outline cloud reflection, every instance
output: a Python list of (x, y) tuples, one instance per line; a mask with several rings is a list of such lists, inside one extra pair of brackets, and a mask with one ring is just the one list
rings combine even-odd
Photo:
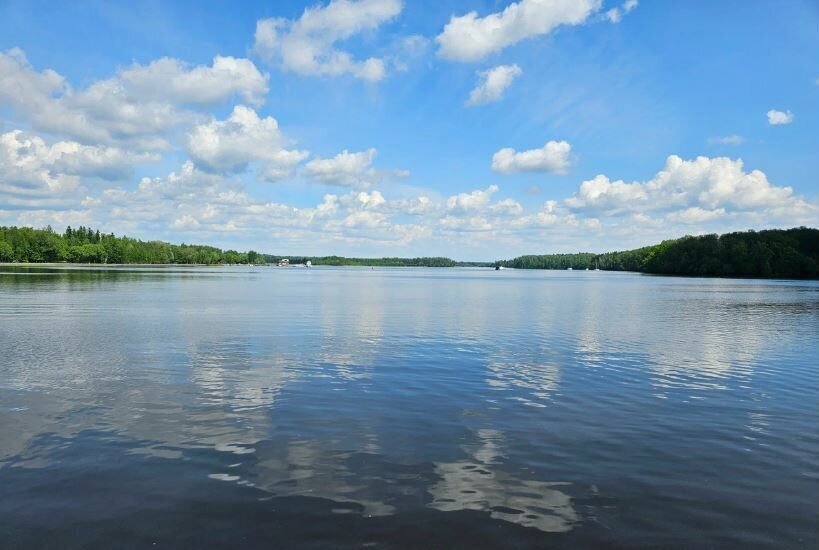
[(490, 429), (482, 429), (477, 432), (480, 444), (474, 448), (463, 447), (471, 458), (452, 462), (440, 462), (435, 464), (435, 472), (441, 479), (429, 489), (434, 500), (428, 506), (441, 511), (473, 510), (490, 512), (490, 517), (549, 532), (565, 532), (571, 530), (580, 520), (569, 496), (557, 488), (568, 484), (521, 479), (500, 469), (499, 464), (503, 462), (502, 447), (503, 437), (501, 433)]

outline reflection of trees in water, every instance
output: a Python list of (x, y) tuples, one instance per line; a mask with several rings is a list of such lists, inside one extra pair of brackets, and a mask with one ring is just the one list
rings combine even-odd
[(571, 530), (580, 519), (573, 507), (570, 497), (556, 488), (567, 484), (522, 479), (498, 469), (497, 465), (503, 460), (501, 445), (504, 436), (497, 431), (484, 429), (477, 432), (480, 442), (477, 447), (463, 449), (470, 455), (470, 459), (435, 464), (435, 472), (441, 479), (428, 489), (434, 500), (429, 506), (440, 511), (474, 510), (490, 512), (490, 517), (549, 532), (563, 532)]

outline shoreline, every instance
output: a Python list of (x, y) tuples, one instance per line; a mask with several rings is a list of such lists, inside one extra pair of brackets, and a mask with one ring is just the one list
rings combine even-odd
[[(283, 267), (272, 264), (126, 264), (97, 264), (58, 262), (24, 263), (0, 262), (0, 268), (11, 267), (34, 268), (86, 268), (102, 270), (135, 269), (143, 270), (152, 269), (221, 268), (257, 268), (266, 267), (279, 269), (304, 268), (302, 264), (295, 264), (287, 267)], [(606, 273), (613, 274), (628, 274), (664, 278), (676, 277), (688, 279), (708, 279), (758, 281), (819, 281), (819, 278), (756, 277), (750, 276), (725, 276), (667, 273), (655, 273), (631, 270), (618, 270), (600, 269), (597, 273), (593, 270), (575, 269), (570, 272), (576, 274)], [(488, 271), (495, 271), (494, 267), (472, 266), (410, 266), (344, 265), (318, 264), (311, 268), (350, 268), (367, 270), (371, 268), (388, 269), (482, 269)], [(506, 271), (535, 272), (566, 272), (570, 270), (555, 268), (526, 268), (506, 267)]]

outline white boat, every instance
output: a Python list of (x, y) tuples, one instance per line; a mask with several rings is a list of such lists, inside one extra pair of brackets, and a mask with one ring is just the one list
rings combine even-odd
[(307, 260), (305, 264), (306, 269), (307, 268), (311, 268), (312, 266), (312, 262), (309, 260)]
[(569, 271), (573, 271), (573, 268), (572, 267), (568, 267), (567, 270)]

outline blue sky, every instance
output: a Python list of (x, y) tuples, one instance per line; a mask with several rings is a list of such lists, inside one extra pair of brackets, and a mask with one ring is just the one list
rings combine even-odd
[(527, 253), (628, 248), (686, 234), (819, 224), (819, 8), (815, 2), (687, 2), (567, 0), (472, 2), (402, 2), (398, 0), (336, 0), (332, 2), (98, 2), (0, 2), (0, 224), (44, 226), (89, 225), (119, 234), (291, 254), (442, 255), (466, 259), (494, 259)]

